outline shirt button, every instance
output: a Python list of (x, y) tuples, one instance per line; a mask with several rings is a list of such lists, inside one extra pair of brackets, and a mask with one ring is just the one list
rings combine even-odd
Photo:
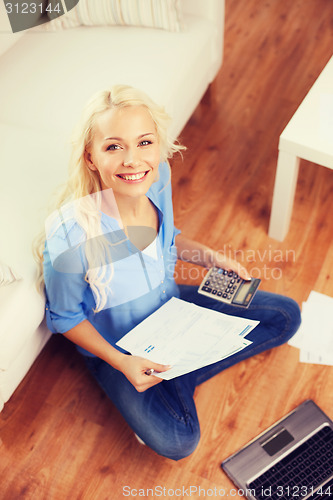
[(164, 289), (163, 291), (164, 295), (166, 293)]
[(161, 280), (161, 284), (165, 283), (163, 282), (165, 281)]

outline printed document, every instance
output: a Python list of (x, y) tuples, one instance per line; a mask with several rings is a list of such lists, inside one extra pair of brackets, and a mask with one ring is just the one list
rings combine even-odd
[(243, 349), (253, 343), (245, 338), (259, 323), (259, 321), (250, 320), (225, 314), (199, 306), (174, 297), (166, 303), (117, 342), (118, 346), (134, 355), (159, 363), (172, 366), (168, 371), (161, 373), (154, 373), (155, 376), (168, 380), (221, 360)]
[(302, 304), (302, 322), (300, 327), (296, 334), (290, 339), (289, 344), (300, 349), (300, 362), (333, 365), (333, 298), (311, 290), (308, 300)]

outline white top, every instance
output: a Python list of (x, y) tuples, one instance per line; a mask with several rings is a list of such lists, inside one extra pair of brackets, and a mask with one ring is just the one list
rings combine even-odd
[(157, 249), (157, 237), (141, 252), (143, 253), (148, 256), (149, 256), (155, 260), (159, 259), (158, 258)]
[(288, 124), (280, 136), (279, 149), (294, 154), (299, 157), (326, 167), (333, 169), (333, 143), (332, 139), (333, 135), (333, 55)]

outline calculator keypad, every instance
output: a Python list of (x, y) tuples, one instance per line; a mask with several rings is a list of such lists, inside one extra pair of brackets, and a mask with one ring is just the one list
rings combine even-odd
[(214, 267), (209, 270), (206, 276), (200, 286), (198, 292), (207, 295), (213, 296), (215, 298), (224, 302), (231, 303), (233, 297), (240, 285), (242, 280), (237, 273), (219, 268)]

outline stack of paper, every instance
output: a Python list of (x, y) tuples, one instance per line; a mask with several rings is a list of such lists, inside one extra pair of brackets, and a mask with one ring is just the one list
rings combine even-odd
[(333, 298), (311, 290), (308, 300), (302, 304), (302, 323), (297, 333), (289, 342), (289, 344), (300, 349), (300, 362), (333, 365)]
[(190, 303), (177, 298), (172, 298), (165, 304), (122, 338), (117, 345), (134, 355), (148, 359), (154, 362), (173, 366), (167, 372), (153, 374), (162, 378), (168, 380), (213, 363), (231, 355), (247, 347), (252, 342), (245, 338), (259, 322), (242, 318), (231, 316)]

